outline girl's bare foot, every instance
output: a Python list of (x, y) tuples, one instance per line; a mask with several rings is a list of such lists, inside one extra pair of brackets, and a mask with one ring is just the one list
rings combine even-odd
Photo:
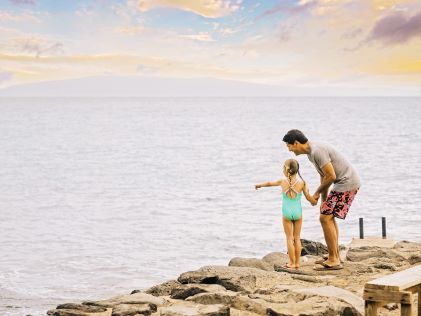
[(295, 268), (295, 265), (290, 263), (286, 263), (281, 266), (282, 268), (293, 269)]

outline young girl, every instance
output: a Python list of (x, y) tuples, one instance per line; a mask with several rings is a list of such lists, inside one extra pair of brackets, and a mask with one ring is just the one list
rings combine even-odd
[(283, 225), (286, 237), (289, 259), (289, 263), (281, 267), (285, 269), (298, 269), (300, 264), (301, 246), (300, 235), (302, 223), (302, 214), (301, 197), (303, 192), (305, 197), (312, 205), (316, 205), (317, 201), (310, 195), (307, 187), (299, 172), (299, 162), (293, 159), (289, 159), (285, 161), (283, 168), (283, 172), (286, 178), (273, 182), (268, 182), (255, 185), (256, 190), (262, 187), (277, 186), (281, 186), (283, 199), (282, 207), (283, 221)]

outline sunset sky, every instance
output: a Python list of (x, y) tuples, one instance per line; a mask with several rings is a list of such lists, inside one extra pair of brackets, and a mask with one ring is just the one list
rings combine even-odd
[(395, 89), (421, 94), (421, 0), (275, 0), (255, 1), (239, 0), (4, 0), (0, 0), (0, 88), (29, 83), (98, 76), (147, 76), (171, 78), (216, 78), (284, 86), (329, 89), (337, 87), (350, 87), (354, 89), (375, 88), (385, 92)]

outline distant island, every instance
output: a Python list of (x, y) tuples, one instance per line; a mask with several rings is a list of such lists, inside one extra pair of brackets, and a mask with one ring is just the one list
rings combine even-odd
[[(369, 88), (349, 88), (342, 86), (321, 87), (309, 86), (280, 86), (259, 84), (240, 81), (226, 80), (207, 78), (171, 78), (136, 76), (99, 76), (75, 79), (52, 81), (18, 85), (0, 89), (0, 97), (273, 97), (296, 96), (384, 96), (384, 86), (377, 89)], [(421, 96), (421, 91), (396, 89), (389, 89), (389, 96)]]

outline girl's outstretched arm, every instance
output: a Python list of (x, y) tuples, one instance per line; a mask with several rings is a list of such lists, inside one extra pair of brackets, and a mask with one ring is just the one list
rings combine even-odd
[(278, 186), (280, 186), (282, 180), (278, 180), (280, 181), (268, 182), (263, 183), (259, 184), (256, 184), (255, 187), (256, 190), (263, 187)]
[(304, 183), (303, 188), (303, 192), (305, 197), (311, 204), (313, 206), (317, 205), (318, 200), (317, 202), (316, 198), (315, 200), (312, 195), (310, 195), (308, 188), (305, 182)]

